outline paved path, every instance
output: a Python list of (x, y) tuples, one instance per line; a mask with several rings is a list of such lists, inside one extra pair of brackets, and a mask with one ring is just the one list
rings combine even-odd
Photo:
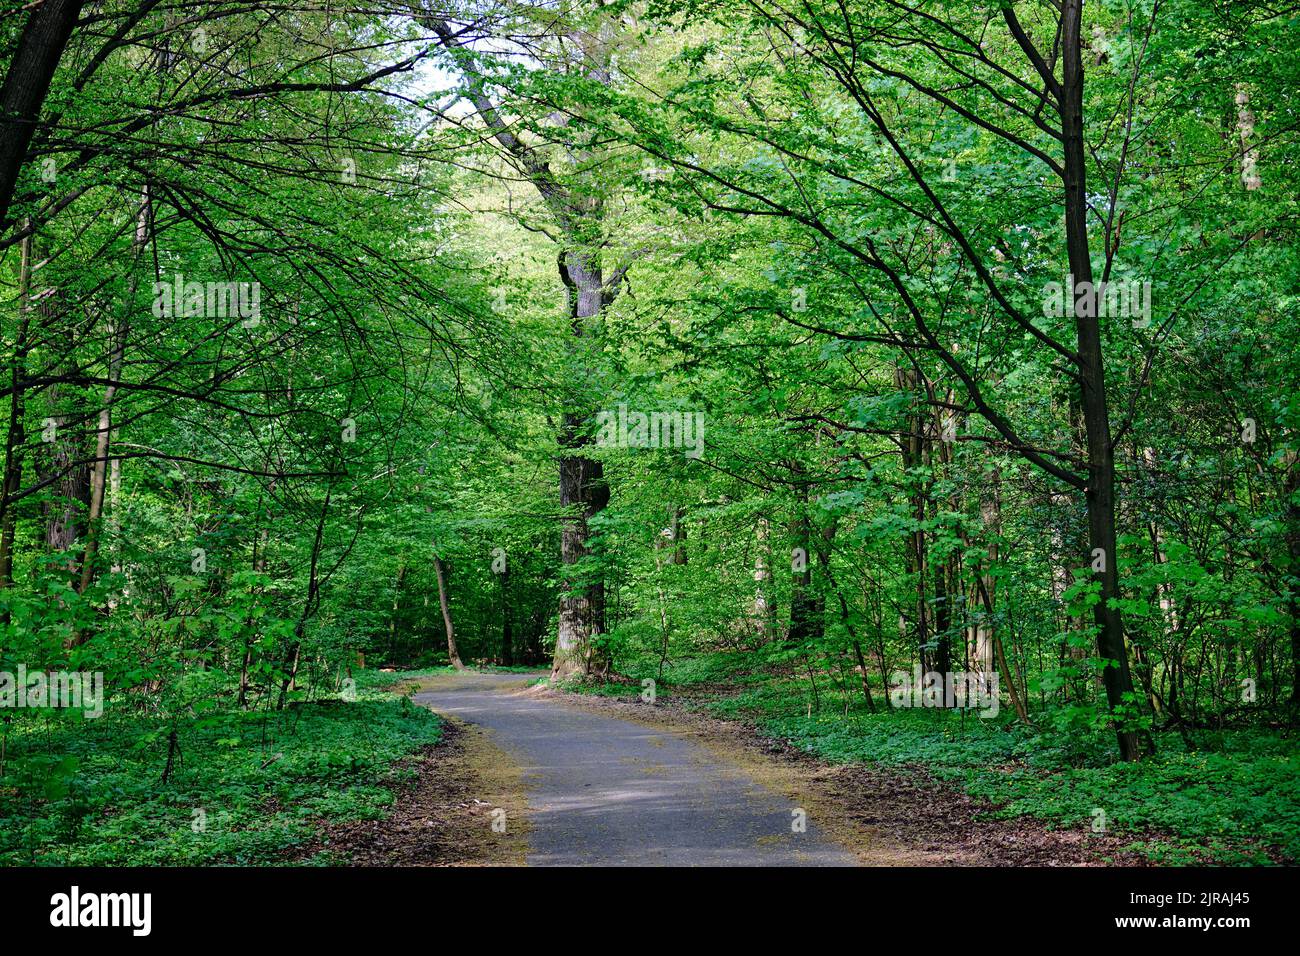
[(554, 699), (521, 694), (539, 675), (467, 673), (438, 678), (432, 688), (414, 695), (416, 702), (491, 730), (494, 742), (523, 768), (532, 824), (527, 861), (531, 865), (853, 866), (855, 859), (808, 820), (806, 832), (792, 833), (792, 803), (760, 785), (737, 766), (690, 740), (633, 722), (569, 707)]

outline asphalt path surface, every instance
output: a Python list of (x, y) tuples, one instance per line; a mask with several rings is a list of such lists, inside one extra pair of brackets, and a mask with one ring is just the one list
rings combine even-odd
[(805, 813), (806, 829), (799, 831), (801, 809), (718, 754), (689, 739), (664, 730), (566, 705), (555, 697), (526, 693), (539, 675), (466, 672), (439, 678), (414, 698), (417, 703), (491, 731), (492, 742), (522, 767), (529, 808), (528, 865), (853, 866), (855, 857), (833, 841)]

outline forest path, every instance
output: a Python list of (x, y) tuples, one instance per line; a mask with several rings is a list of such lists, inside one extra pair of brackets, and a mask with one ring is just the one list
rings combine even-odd
[[(655, 726), (589, 711), (533, 685), (543, 673), (483, 673), (469, 671), (421, 680), (414, 702), (490, 731), (493, 744), (521, 766), (529, 811), (528, 865), (626, 865), (849, 866), (859, 861), (854, 853), (831, 837), (814, 818), (817, 813), (764, 784), (770, 780), (761, 767), (735, 761), (662, 723)], [(806, 832), (793, 832), (797, 809), (807, 813)]]

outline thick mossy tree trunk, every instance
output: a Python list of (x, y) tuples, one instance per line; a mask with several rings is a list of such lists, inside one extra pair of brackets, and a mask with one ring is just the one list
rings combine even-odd
[[(563, 450), (559, 465), (561, 507), (568, 513), (561, 534), (561, 560), (565, 573), (560, 600), (559, 623), (551, 679), (562, 679), (575, 675), (604, 674), (609, 664), (596, 646), (595, 639), (605, 631), (605, 593), (602, 579), (587, 580), (575, 569), (590, 553), (590, 519), (606, 507), (610, 497), (601, 462), (584, 456), (581, 451), (592, 443), (590, 414), (569, 410), (564, 416), (560, 445)], [(604, 304), (604, 290), (599, 262), (590, 256), (571, 253), (560, 256), (560, 271), (569, 293), (572, 333), (575, 340), (584, 339), (589, 321), (599, 316)]]
[[(438, 12), (416, 4), (416, 18), (434, 31), (443, 47), (453, 52), (468, 81), (466, 94), (501, 153), (536, 190), (555, 220), (557, 241), (562, 245), (558, 268), (567, 290), (573, 342), (578, 349), (595, 330), (597, 319), (614, 298), (626, 265), (605, 278), (599, 254), (605, 206), (581, 168), (591, 159), (592, 139), (578, 115), (565, 116), (551, 131), (557, 134), (561, 126), (571, 131), (567, 142), (570, 165), (579, 171), (573, 187), (563, 182), (546, 157), (518, 135), (487, 94), (490, 84), (464, 49), (460, 36)], [(582, 450), (593, 443), (593, 410), (581, 396), (570, 394), (562, 410), (559, 469), (560, 503), (566, 514), (561, 532), (561, 562), (565, 570), (551, 679), (563, 679), (575, 674), (603, 674), (609, 666), (593, 642), (605, 629), (605, 591), (601, 580), (582, 580), (577, 567), (590, 552), (589, 519), (607, 506), (609, 495), (601, 463), (585, 456)], [(594, 30), (575, 30), (569, 38), (582, 57), (575, 67), (588, 81), (608, 85), (616, 20), (610, 19)]]

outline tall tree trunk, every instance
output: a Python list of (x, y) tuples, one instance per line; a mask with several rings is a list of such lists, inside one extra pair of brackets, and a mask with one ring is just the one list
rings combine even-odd
[(653, 543), (660, 628), (660, 650), (656, 676), (656, 680), (662, 681), (663, 671), (669, 655), (671, 630), (667, 610), (667, 598), (663, 578), (664, 561), (661, 550), (672, 543), (672, 533), (670, 528), (669, 537), (657, 536)]
[[(111, 417), (111, 406), (117, 390), (117, 378), (120, 374), (122, 361), (120, 346), (115, 345), (113, 355), (110, 361), (109, 376), (110, 382), (105, 389), (103, 404), (98, 414), (94, 447), (94, 459), (91, 466), (86, 519), (86, 543), (81, 562), (81, 570), (77, 587), (78, 593), (84, 593), (93, 581), (95, 563), (100, 537), (99, 523), (102, 516), (106, 492), (112, 424)], [(109, 336), (117, 340), (117, 332), (110, 327)]]
[[(1105, 559), (1093, 576), (1100, 586), (1100, 598), (1093, 612), (1099, 656), (1113, 664), (1104, 668), (1103, 679), (1109, 704), (1113, 711), (1132, 699), (1133, 689), (1120, 611), (1115, 603), (1120, 599), (1115, 506), (1115, 472), (1098, 311), (1088, 292), (1076, 295), (1074, 309), (1089, 471), (1086, 493), (1090, 548)], [(1083, 100), (1084, 78), (1081, 51), (1082, 0), (1061, 0), (1061, 36), (1062, 76), (1060, 106), (1063, 138), (1066, 238), (1069, 268), (1075, 282), (1092, 291), (1093, 275), (1088, 241), (1085, 144), (1083, 133)], [(1136, 761), (1141, 755), (1137, 733), (1119, 729), (1116, 734), (1122, 759)]]
[(994, 632), (993, 603), (996, 599), (996, 581), (991, 572), (999, 560), (998, 538), (1001, 532), (1000, 474), (997, 468), (993, 468), (981, 496), (980, 504), (981, 520), (986, 541), (986, 556), (982, 567), (977, 572), (981, 577), (975, 589), (982, 611), (975, 624), (970, 650), (973, 666), (980, 672), (991, 672), (994, 665), (992, 639)]
[[(553, 680), (575, 675), (604, 674), (609, 664), (594, 640), (605, 631), (605, 586), (599, 575), (583, 580), (571, 569), (590, 554), (590, 519), (608, 506), (609, 490), (603, 476), (603, 463), (583, 456), (582, 449), (594, 442), (589, 430), (591, 415), (586, 411), (568, 410), (564, 415), (560, 444), (564, 450), (559, 463), (561, 507), (577, 511), (565, 519), (561, 537), (561, 561), (566, 573), (560, 598), (559, 624), (551, 676)], [(588, 324), (600, 315), (605, 300), (600, 262), (591, 254), (570, 250), (560, 256), (560, 271), (569, 293), (572, 336), (578, 342), (594, 332)]]
[[(592, 409), (573, 406), (572, 399), (563, 411), (559, 473), (561, 507), (575, 509), (577, 514), (565, 518), (561, 533), (561, 562), (566, 572), (560, 598), (559, 623), (552, 668), (552, 680), (576, 674), (604, 673), (609, 665), (594, 641), (605, 629), (605, 587), (601, 579), (579, 581), (571, 569), (590, 553), (589, 519), (607, 506), (609, 495), (601, 462), (584, 457), (581, 450), (594, 441), (589, 429)], [(559, 258), (559, 271), (568, 293), (573, 336), (576, 343), (596, 330), (588, 327), (614, 297), (614, 291), (606, 288), (597, 248), (589, 242), (605, 216), (602, 201), (593, 189), (572, 192), (559, 182), (545, 159), (517, 136), (489, 98), (486, 78), (466, 59), (468, 95), (482, 121), (504, 154), (532, 184), (555, 217), (564, 245)], [(584, 76), (595, 83), (609, 84), (614, 21), (610, 19), (597, 30), (585, 30), (570, 38), (582, 54)], [(433, 30), (448, 50), (462, 46), (455, 33), (437, 13), (418, 4), (413, 11), (417, 19)], [(580, 133), (570, 145), (569, 156), (580, 166), (586, 152)], [(578, 126), (577, 117), (565, 118)]]
[[(953, 636), (963, 631), (957, 616), (965, 610), (956, 603), (963, 593), (961, 550), (950, 545), (935, 570), (936, 668), (940, 673), (949, 674), (953, 669)], [(936, 410), (934, 431), (940, 438), (932, 445), (933, 472), (952, 488), (946, 502), (949, 513), (960, 514), (964, 509), (960, 484), (951, 480), (955, 454), (956, 434), (961, 426), (961, 416), (951, 407), (941, 407)], [(954, 405), (954, 392), (949, 388), (943, 395), (943, 402), (948, 406)], [(953, 530), (960, 536), (960, 525)]]
[(949, 563), (954, 557), (950, 554), (942, 559), (937, 559), (932, 562), (934, 575), (934, 635), (933, 669), (942, 674), (950, 673), (952, 669), (952, 646), (951, 642), (952, 608), (949, 586)]
[(1292, 449), (1284, 457), (1284, 466), (1287, 470), (1283, 485), (1285, 508), (1285, 536), (1290, 557), (1289, 576), (1289, 603), (1290, 624), (1289, 629), (1292, 672), (1292, 692), (1290, 700), (1293, 705), (1300, 707), (1300, 499), (1300, 456)]
[[(916, 472), (924, 463), (926, 448), (924, 419), (918, 405), (906, 417), (907, 430), (900, 438), (900, 449), (904, 473), (915, 486), (909, 495), (916, 527), (909, 535), (905, 552), (907, 574), (916, 581), (915, 596), (915, 639), (919, 663), (924, 673), (930, 669), (929, 638), (929, 609), (926, 585), (927, 562), (925, 534), (923, 528), (926, 517), (925, 494), (920, 484), (922, 479)], [(919, 377), (915, 369), (899, 366), (895, 373), (896, 387), (914, 398), (919, 385)], [(900, 614), (900, 637), (905, 637), (905, 623)]]
[(680, 506), (672, 506), (670, 520), (670, 539), (674, 544), (672, 563), (676, 565), (684, 565), (688, 564), (687, 541), (687, 530), (683, 521), (685, 509)]

